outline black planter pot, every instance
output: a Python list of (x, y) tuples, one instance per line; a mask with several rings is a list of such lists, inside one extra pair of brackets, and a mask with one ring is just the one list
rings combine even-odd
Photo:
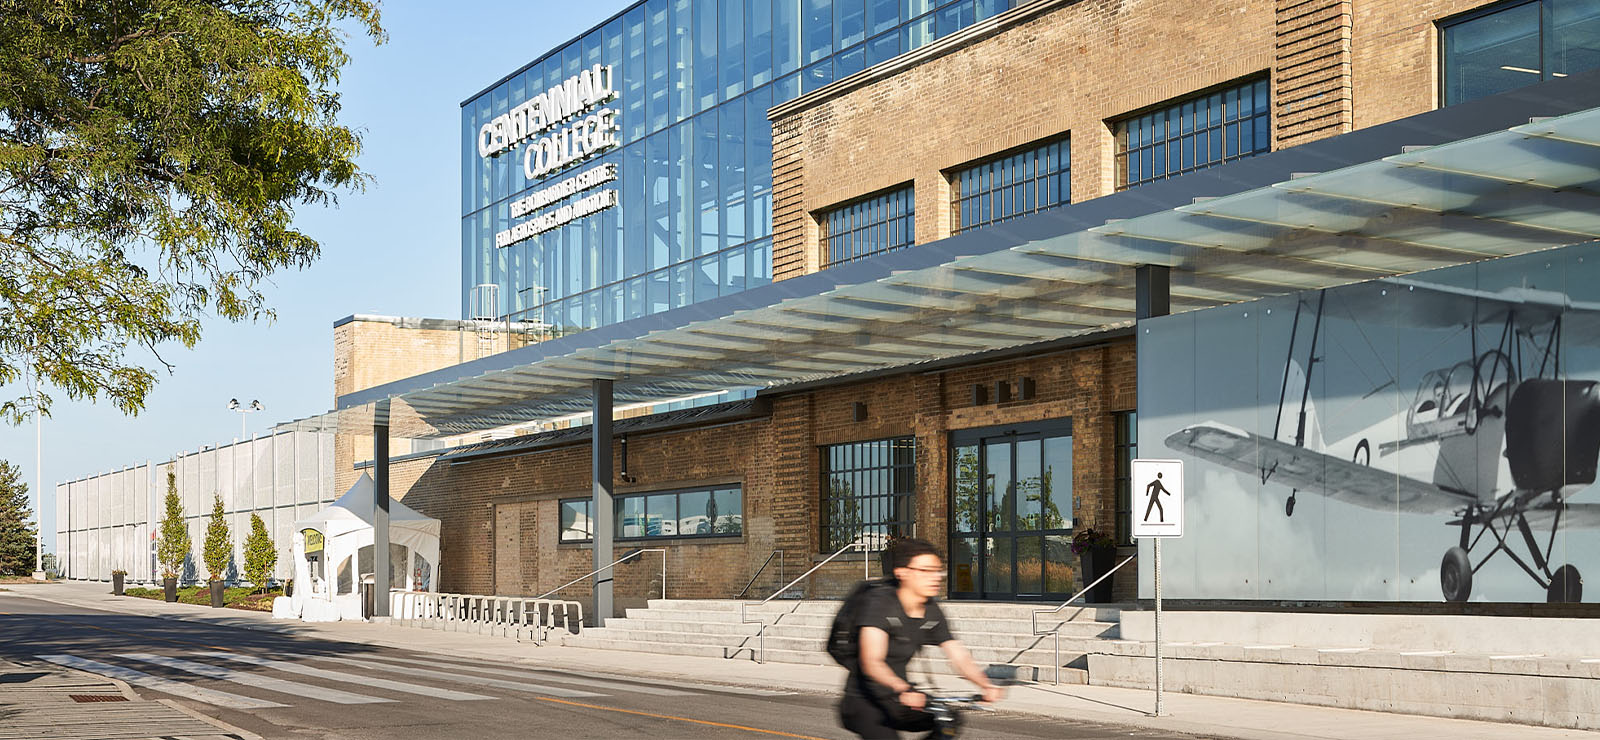
[[(1116, 550), (1113, 546), (1106, 548), (1097, 548), (1080, 554), (1080, 564), (1084, 584), (1088, 585), (1115, 567)], [(1110, 603), (1113, 599), (1113, 578), (1107, 578), (1094, 586), (1085, 595), (1085, 600), (1090, 603)]]
[(163, 582), (164, 598), (166, 602), (175, 602), (178, 600), (177, 593), (177, 578), (165, 578)]
[(211, 606), (214, 608), (220, 608), (224, 606), (225, 600), (225, 583), (222, 581), (210, 581), (209, 583)]
[(125, 574), (119, 573), (113, 573), (112, 575), (113, 595), (121, 596), (124, 595)]
[(283, 595), (287, 597), (293, 597), (294, 585), (293, 580), (286, 580), (283, 585)]

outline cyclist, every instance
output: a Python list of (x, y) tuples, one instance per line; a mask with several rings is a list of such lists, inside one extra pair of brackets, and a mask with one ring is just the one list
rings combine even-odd
[(908, 678), (908, 664), (923, 645), (938, 645), (957, 672), (980, 688), (984, 702), (999, 701), (1003, 690), (991, 683), (958, 640), (952, 636), (948, 623), (934, 598), (940, 593), (946, 572), (937, 550), (928, 542), (912, 539), (897, 541), (889, 550), (893, 588), (881, 587), (868, 591), (857, 615), (859, 656), (851, 667), (839, 709), (842, 726), (867, 740), (898, 740), (900, 730), (925, 731), (933, 729), (933, 717), (924, 711), (928, 696), (916, 690)]

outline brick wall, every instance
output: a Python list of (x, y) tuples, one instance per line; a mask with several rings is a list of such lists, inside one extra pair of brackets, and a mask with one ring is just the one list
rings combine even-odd
[(949, 171), (1016, 147), (1069, 133), (1072, 158), (1072, 202), (1079, 202), (1112, 193), (1115, 186), (1113, 122), (1130, 113), (1254, 74), (1266, 73), (1272, 82), (1274, 147), (1282, 148), (1424, 112), (1438, 105), (1438, 20), (1490, 3), (1479, 0), (1272, 0), (1047, 0), (1029, 3), (901, 57), (774, 108), (774, 279), (786, 279), (817, 270), (821, 258), (816, 214), (874, 191), (908, 182), (916, 184), (916, 242), (939, 240), (951, 232)]
[[(1112, 412), (1135, 407), (1134, 342), (1120, 339), (1100, 345), (948, 371), (904, 374), (775, 397), (770, 417), (713, 427), (629, 437), (629, 471), (638, 480), (616, 486), (619, 494), (738, 482), (744, 488), (744, 535), (740, 538), (618, 542), (613, 558), (639, 546), (667, 546), (669, 596), (685, 598), (733, 598), (775, 548), (785, 550), (785, 574), (792, 579), (820, 559), (821, 446), (910, 435), (917, 439), (916, 529), (919, 535), (945, 547), (949, 488), (947, 440), (949, 431), (1067, 417), (1074, 419), (1074, 491), (1082, 506), (1074, 513), (1085, 524), (1110, 527), (1116, 512), (1112, 485)], [(591, 571), (592, 556), (587, 544), (557, 544), (558, 500), (590, 495), (589, 445), (581, 444), (529, 454), (460, 462), (412, 461), (395, 464), (392, 478), (407, 504), (443, 522), (439, 588), (451, 592), (535, 595)], [(619, 608), (659, 595), (660, 560), (648, 553), (642, 562), (618, 570), (616, 593)], [(1031, 400), (973, 406), (968, 386), (1021, 376), (1034, 378), (1037, 392)], [(810, 597), (836, 596), (862, 575), (860, 556), (849, 556), (831, 564), (802, 587)], [(751, 592), (763, 596), (779, 584), (775, 564)], [(562, 593), (571, 598), (586, 598), (586, 581)], [(854, 422), (854, 403), (866, 403), (867, 419)], [(874, 555), (869, 571), (880, 572)]]

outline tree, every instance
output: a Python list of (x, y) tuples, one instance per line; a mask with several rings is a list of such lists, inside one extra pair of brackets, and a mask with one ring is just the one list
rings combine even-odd
[[(107, 398), (125, 413), (138, 413), (156, 379), (148, 364), (170, 368), (157, 349), (165, 342), (193, 346), (200, 336), (200, 319), (211, 312), (233, 321), (273, 318), (258, 287), (276, 271), (312, 264), (321, 246), (291, 224), (296, 206), (336, 202), (338, 191), (360, 190), (368, 180), (354, 162), (361, 145), (359, 133), (336, 122), (341, 98), (334, 88), (348, 59), (344, 26), (351, 25), (377, 43), (384, 42), (376, 0), (244, 0), (222, 3), (199, 0), (8, 0), (0, 5), (0, 276), (0, 385), (14, 383), (30, 365), (35, 376), (77, 400)], [(18, 424), (34, 411), (49, 412), (50, 396), (0, 399), (0, 417)]]
[(219, 494), (214, 494), (214, 501), (203, 543), (203, 560), (208, 572), (210, 582), (223, 580), (225, 572), (232, 561), (233, 543), (230, 528), (226, 521), (223, 502)]
[(34, 572), (37, 543), (37, 532), (28, 503), (28, 485), (20, 481), (20, 469), (7, 461), (0, 460), (0, 575), (25, 575)]
[(191, 549), (191, 542), (182, 505), (176, 486), (175, 473), (169, 470), (167, 476), (168, 486), (164, 502), (164, 514), (159, 526), (159, 533), (157, 547), (157, 559), (164, 578), (178, 578), (182, 573), (185, 561)]
[(246, 538), (244, 555), (245, 563), (245, 576), (258, 589), (265, 589), (277, 562), (278, 554), (262, 520), (256, 513), (251, 514), (251, 534)]

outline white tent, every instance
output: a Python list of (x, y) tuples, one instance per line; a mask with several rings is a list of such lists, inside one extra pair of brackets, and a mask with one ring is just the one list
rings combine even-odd
[[(293, 536), (294, 594), (274, 601), (274, 616), (312, 621), (336, 621), (342, 619), (361, 619), (360, 584), (373, 578), (374, 509), (375, 483), (365, 473), (342, 497), (317, 513), (295, 523)], [(440, 523), (391, 498), (389, 507), (390, 589), (432, 591), (437, 580)], [(387, 591), (380, 589), (377, 598), (387, 598)]]

